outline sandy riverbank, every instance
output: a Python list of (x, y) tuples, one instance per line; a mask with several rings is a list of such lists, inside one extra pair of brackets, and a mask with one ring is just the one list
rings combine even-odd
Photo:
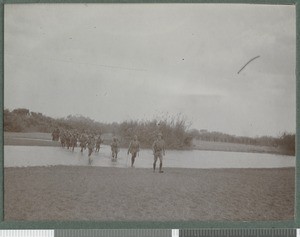
[(95, 220), (104, 221), (109, 220), (146, 221), (201, 220), (288, 220), (293, 219), (294, 213), (295, 172), (294, 168), (268, 169), (191, 169), (170, 168), (166, 169), (164, 174), (153, 173), (151, 169), (132, 169), (93, 167), (80, 167), (54, 166), (52, 167), (8, 168), (4, 168), (4, 206), (5, 220)]

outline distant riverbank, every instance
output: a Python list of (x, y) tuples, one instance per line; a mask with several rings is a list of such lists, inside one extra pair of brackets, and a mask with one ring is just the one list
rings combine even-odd
[(220, 142), (214, 142), (198, 140), (193, 140), (193, 144), (192, 149), (204, 150), (219, 151), (239, 152), (258, 153), (268, 153), (272, 154), (291, 155), (284, 150), (278, 147), (264, 146), (251, 145), (234, 143)]
[[(279, 148), (280, 147), (262, 146), (250, 145), (233, 143), (219, 142), (214, 142), (197, 140), (193, 140), (192, 146), (190, 148), (186, 148), (187, 150), (191, 149), (198, 150), (223, 151), (237, 152), (260, 153), (266, 153), (275, 154), (288, 155), (284, 150)], [(4, 145), (11, 145), (34, 146), (60, 146), (60, 143), (56, 141), (52, 141), (52, 137), (50, 133), (24, 133), (8, 132), (4, 132)], [(109, 140), (105, 140), (105, 135), (104, 138), (104, 144), (109, 144), (110, 142)]]
[(39, 132), (33, 133), (13, 132), (4, 132), (4, 145), (25, 146), (60, 146), (60, 143), (56, 141), (52, 141), (52, 137), (50, 133), (37, 133)]

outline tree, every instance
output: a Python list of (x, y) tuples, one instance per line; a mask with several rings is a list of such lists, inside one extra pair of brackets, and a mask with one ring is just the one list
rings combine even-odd
[(28, 109), (20, 108), (18, 109), (16, 109), (12, 111), (12, 113), (22, 116), (26, 116), (30, 115), (29, 112), (29, 110)]

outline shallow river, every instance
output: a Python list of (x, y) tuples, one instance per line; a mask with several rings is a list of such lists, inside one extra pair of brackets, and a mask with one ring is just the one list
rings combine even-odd
[[(270, 168), (291, 167), (295, 167), (295, 157), (270, 154), (232, 152), (210, 151), (190, 150), (192, 151), (183, 151), (167, 150), (164, 159), (164, 167), (197, 168)], [(46, 166), (61, 165), (84, 166), (88, 166), (88, 155), (86, 149), (82, 154), (77, 147), (74, 152), (65, 148), (58, 147), (38, 146), (4, 146), (4, 167)], [(110, 147), (103, 145), (101, 148), (99, 153), (92, 153), (93, 162), (92, 166), (113, 167), (125, 168), (130, 166), (130, 155), (127, 157), (127, 149), (120, 149), (117, 162), (112, 162), (110, 156), (111, 154)], [(152, 168), (153, 158), (152, 151), (148, 149), (142, 149), (135, 161), (135, 167), (140, 168)]]

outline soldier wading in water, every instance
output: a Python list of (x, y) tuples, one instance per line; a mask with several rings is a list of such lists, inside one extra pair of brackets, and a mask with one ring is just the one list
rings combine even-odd
[(165, 155), (165, 143), (163, 139), (162, 138), (162, 134), (160, 133), (159, 132), (157, 140), (155, 140), (152, 147), (154, 156), (153, 171), (154, 172), (155, 172), (157, 159), (159, 158), (160, 160), (159, 173), (163, 173), (162, 169), (162, 165), (163, 155)]
[(140, 149), (140, 145), (138, 139), (137, 141), (137, 137), (135, 134), (134, 138), (133, 142), (132, 140), (129, 146), (127, 154), (129, 155), (130, 152), (132, 156), (131, 159), (131, 167), (133, 167), (136, 156)]
[(84, 149), (86, 149), (87, 140), (88, 140), (85, 134), (82, 134), (79, 140), (81, 149), (80, 153), (81, 152), (82, 153)]
[(94, 152), (99, 152), (100, 148), (100, 144), (104, 141), (100, 138), (102, 137), (99, 135), (96, 141), (96, 151)]
[(93, 160), (91, 156), (92, 153), (95, 145), (95, 140), (93, 135), (90, 135), (88, 141), (87, 140), (88, 152), (89, 150), (88, 154), (89, 160), (89, 164), (91, 165)]
[(112, 161), (116, 161), (117, 160), (117, 156), (119, 151), (119, 147), (117, 138), (115, 137), (114, 136), (113, 141), (111, 144), (112, 160)]

